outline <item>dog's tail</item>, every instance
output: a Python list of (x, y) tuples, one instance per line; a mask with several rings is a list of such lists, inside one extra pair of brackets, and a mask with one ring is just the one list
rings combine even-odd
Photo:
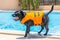
[(46, 14), (47, 16), (52, 12), (54, 8), (54, 4), (52, 4), (51, 10)]

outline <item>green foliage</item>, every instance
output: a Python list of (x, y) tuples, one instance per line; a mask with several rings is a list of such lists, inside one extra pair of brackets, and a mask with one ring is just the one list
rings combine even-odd
[(40, 1), (41, 0), (19, 0), (19, 6), (23, 8), (21, 9), (32, 10), (38, 10), (39, 9)]

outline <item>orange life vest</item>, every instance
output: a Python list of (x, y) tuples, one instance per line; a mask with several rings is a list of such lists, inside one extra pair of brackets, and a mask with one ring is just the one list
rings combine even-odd
[(44, 14), (44, 12), (43, 11), (39, 11), (38, 13), (38, 11), (34, 12), (35, 11), (28, 11), (30, 12), (26, 12), (26, 14), (24, 18), (23, 18), (21, 22), (23, 25), (26, 21), (31, 20), (34, 22), (34, 25), (39, 25), (40, 23), (40, 26), (42, 22), (42, 18)]

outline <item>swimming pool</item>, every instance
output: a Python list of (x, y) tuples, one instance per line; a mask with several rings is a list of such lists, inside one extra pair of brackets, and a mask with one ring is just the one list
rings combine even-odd
[[(3, 30), (16, 30), (25, 31), (26, 30), (26, 26), (25, 25), (20, 23), (20, 21), (14, 21), (12, 15), (15, 11), (6, 11), (2, 10), (1, 12), (0, 10), (0, 29)], [(49, 33), (60, 33), (60, 12), (58, 11), (53, 11), (49, 16), (50, 21), (49, 24)], [(30, 30), (33, 32), (38, 32), (39, 31), (41, 27), (39, 26), (33, 26), (33, 28), (32, 26)], [(45, 31), (44, 29), (43, 33)], [(46, 12), (45, 11), (45, 13), (46, 13)]]

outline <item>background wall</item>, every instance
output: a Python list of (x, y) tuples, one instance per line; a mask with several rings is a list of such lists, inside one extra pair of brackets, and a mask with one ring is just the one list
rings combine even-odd
[(18, 0), (0, 0), (0, 10), (4, 10), (2, 9), (6, 10), (4, 9), (8, 10), (12, 10), (11, 9), (13, 10), (18, 8)]

